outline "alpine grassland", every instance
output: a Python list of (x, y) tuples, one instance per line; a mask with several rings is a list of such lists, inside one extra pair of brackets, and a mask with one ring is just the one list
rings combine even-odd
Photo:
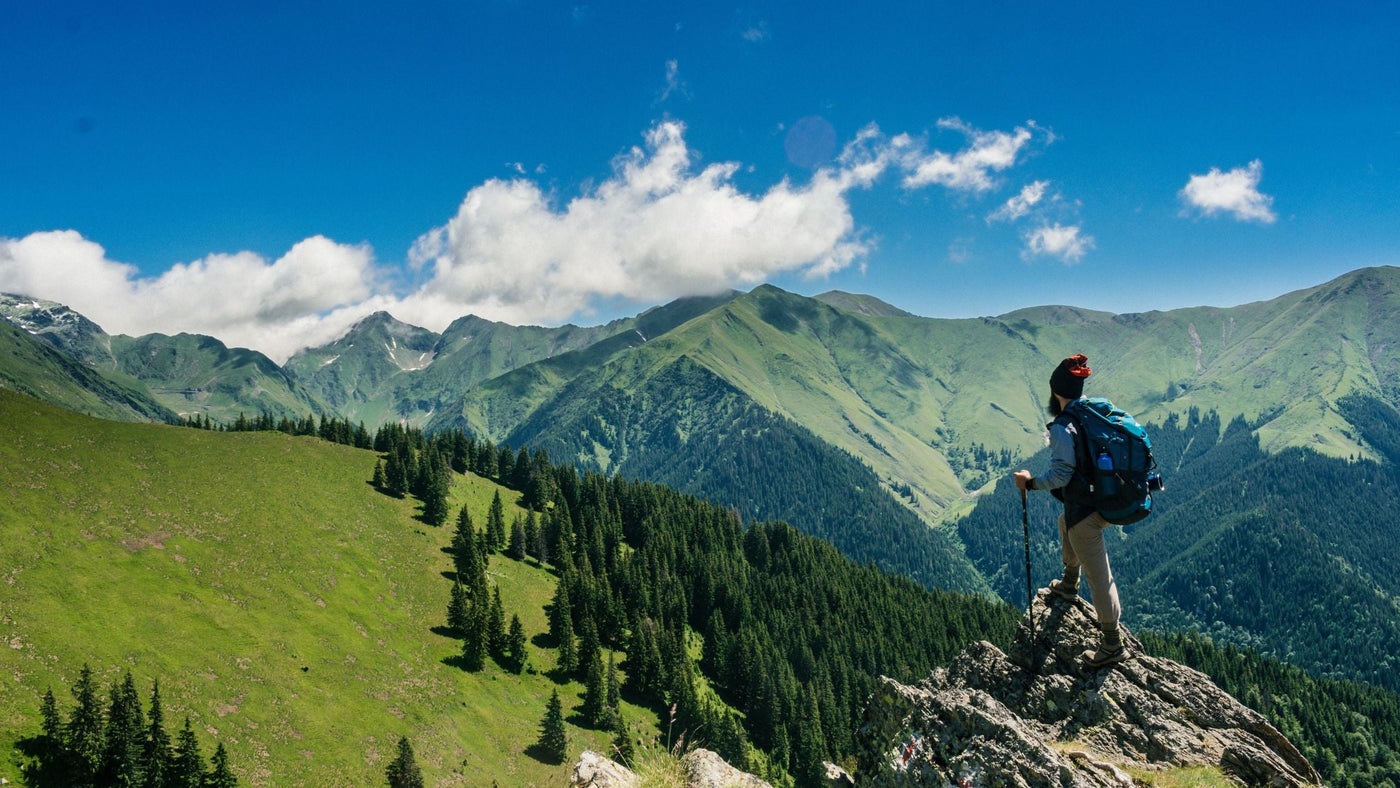
[[(223, 742), (233, 770), (245, 785), (371, 785), (381, 783), (400, 736), (409, 737), (429, 785), (557, 785), (566, 782), (569, 764), (542, 763), (530, 754), (548, 698), (558, 688), (568, 721), (569, 750), (608, 750), (609, 732), (575, 726), (583, 685), (551, 679), (555, 653), (538, 646), (557, 579), (535, 563), (492, 554), (487, 577), (499, 590), (507, 616), (519, 614), (527, 634), (529, 667), (519, 676), (490, 661), (474, 674), (459, 668), (460, 644), (444, 626), (454, 564), (447, 550), (453, 528), (424, 525), (415, 500), (391, 498), (369, 485), (376, 457), (372, 452), (275, 432), (224, 433), (161, 425), (116, 423), (82, 416), (0, 388), (0, 471), (5, 479), (0, 507), (0, 697), (0, 777), (21, 780), (19, 743), (39, 733), (41, 696), (51, 688), (64, 716), (73, 705), (68, 690), (86, 663), (103, 690), (130, 670), (145, 700), (158, 678), (168, 726), (188, 715), (207, 753)], [(479, 477), (455, 475), (449, 498), (453, 513), (465, 504), (478, 524), (484, 523), (494, 494), (512, 503), (519, 495)], [(624, 703), (624, 714), (639, 736), (656, 736), (656, 714)]]

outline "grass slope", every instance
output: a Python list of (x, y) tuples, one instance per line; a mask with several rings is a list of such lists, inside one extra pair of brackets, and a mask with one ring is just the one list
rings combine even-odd
[[(104, 686), (129, 668), (148, 699), (151, 679), (160, 678), (167, 722), (173, 727), (188, 714), (207, 748), (215, 735), (229, 748), (232, 766), (246, 784), (344, 785), (378, 783), (399, 735), (410, 736), (429, 784), (559, 785), (567, 779), (568, 766), (543, 764), (522, 753), (536, 740), (546, 698), (558, 685), (567, 711), (579, 703), (580, 684), (557, 685), (539, 672), (516, 677), (492, 665), (472, 675), (444, 662), (459, 652), (458, 642), (431, 631), (443, 623), (450, 585), (449, 528), (430, 528), (413, 519), (415, 505), (376, 493), (367, 483), (376, 457), (368, 452), (278, 433), (215, 433), (158, 425), (119, 424), (87, 418), (0, 390), (0, 422), (7, 425), (0, 466), (7, 481), (0, 527), (0, 644), (0, 745), (10, 752), (15, 741), (38, 732), (38, 704), (45, 687), (52, 688), (64, 714), (71, 705), (67, 690), (86, 661)], [(508, 612), (518, 612), (531, 638), (547, 629), (544, 607), (553, 593), (554, 577), (533, 565), (494, 557), (489, 570)], [(470, 476), (457, 479), (453, 504), (467, 504), (480, 524), (497, 486)], [(606, 747), (607, 734), (569, 726), (571, 750)], [(530, 662), (541, 671), (552, 668), (553, 655), (531, 645)], [(18, 767), (5, 758), (0, 775), (16, 782)], [(627, 707), (633, 724), (655, 716)]]

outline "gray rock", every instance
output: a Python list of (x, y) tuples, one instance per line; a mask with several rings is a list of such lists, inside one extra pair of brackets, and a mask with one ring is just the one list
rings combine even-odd
[(569, 785), (584, 788), (637, 788), (641, 782), (637, 775), (625, 767), (594, 751), (584, 751), (575, 765)]
[[(680, 761), (686, 776), (686, 788), (772, 788), (770, 784), (753, 775), (741, 771), (729, 765), (716, 753), (700, 747), (685, 754)], [(569, 785), (580, 788), (639, 788), (642, 782), (636, 773), (594, 751), (585, 751), (581, 755), (574, 768)]]
[(1093, 608), (1081, 599), (1065, 600), (1042, 591), (1033, 603), (1034, 636), (1024, 620), (1008, 655), (985, 641), (968, 646), (951, 664), (911, 687), (882, 677), (857, 736), (857, 785), (1130, 786), (1124, 765), (1155, 769), (1192, 765), (1215, 765), (1245, 784), (1279, 786), (1319, 785), (1322, 779), (1307, 761), (1264, 717), (1235, 700), (1203, 674), (1172, 661), (1143, 655), (1140, 643), (1129, 635), (1125, 638), (1133, 657), (1115, 666), (1093, 670), (1084, 667), (1081, 655), (1099, 640)]
[(681, 760), (687, 776), (687, 788), (771, 788), (770, 784), (753, 775), (741, 771), (728, 764), (717, 753), (701, 748), (697, 748), (685, 754)]

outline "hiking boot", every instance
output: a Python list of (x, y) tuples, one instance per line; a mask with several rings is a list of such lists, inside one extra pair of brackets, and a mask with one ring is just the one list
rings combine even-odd
[(1093, 651), (1084, 651), (1083, 658), (1085, 666), (1091, 669), (1096, 669), (1119, 663), (1128, 658), (1128, 653), (1117, 625), (1110, 627), (1104, 627), (1102, 639), (1097, 649)]
[(1080, 573), (1079, 567), (1071, 568), (1066, 566), (1063, 578), (1052, 581), (1049, 585), (1049, 590), (1054, 594), (1066, 600), (1073, 600), (1078, 597), (1078, 588)]

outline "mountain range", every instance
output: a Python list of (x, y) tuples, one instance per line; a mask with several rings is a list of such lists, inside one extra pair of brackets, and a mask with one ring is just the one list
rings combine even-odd
[[(749, 292), (683, 299), (602, 326), (521, 327), (464, 316), (440, 334), (374, 313), (332, 344), (300, 351), (279, 367), (264, 355), (193, 335), (112, 336), (64, 306), (13, 295), (0, 300), (0, 312), (26, 332), (8, 332), (0, 341), (49, 364), (41, 397), (110, 418), (153, 419), (197, 415), (228, 423), (241, 412), (334, 416), (375, 426), (393, 420), (435, 431), (456, 428), (498, 444), (530, 447), (588, 470), (652, 479), (731, 505), (747, 518), (783, 518), (858, 557), (941, 587), (986, 591), (986, 572), (973, 569), (954, 524), (977, 504), (979, 492), (1042, 449), (1047, 376), (1061, 357), (1083, 351), (1094, 370), (1085, 393), (1108, 396), (1147, 424), (1211, 413), (1223, 426), (1240, 417), (1267, 455), (1298, 446), (1343, 459), (1387, 459), (1340, 403), (1350, 396), (1368, 397), (1388, 409), (1400, 403), (1400, 268), (1361, 269), (1320, 285), (1251, 304), (1114, 315), (1067, 306), (1038, 306), (994, 317), (949, 320), (914, 316), (871, 297), (833, 291), (810, 299), (765, 284)], [(10, 385), (22, 385), (31, 372), (9, 374)]]
[[(438, 334), (376, 312), (332, 344), (299, 352), (280, 367), (261, 354), (192, 335), (111, 336), (67, 307), (12, 295), (0, 299), (0, 313), (56, 349), (178, 413), (229, 422), (239, 413), (327, 414), (375, 425), (396, 420), (430, 429), (459, 427), (499, 443), (545, 445), (591, 469), (628, 474), (645, 465), (646, 447), (673, 439), (681, 451), (721, 436), (720, 428), (690, 431), (675, 412), (672, 436), (654, 435), (635, 425), (658, 421), (658, 411), (683, 409), (684, 393), (666, 391), (666, 379), (690, 381), (684, 370), (704, 370), (749, 404), (794, 422), (821, 441), (858, 459), (929, 524), (1041, 444), (1047, 373), (1062, 356), (1083, 351), (1095, 371), (1087, 392), (1107, 396), (1148, 423), (1196, 409), (1251, 421), (1266, 451), (1303, 445), (1333, 456), (1377, 456), (1337, 408), (1338, 400), (1355, 391), (1400, 404), (1400, 268), (1369, 268), (1261, 303), (1117, 315), (1065, 306), (1034, 307), (988, 318), (940, 319), (913, 316), (870, 297), (834, 292), (808, 299), (764, 284), (750, 292), (684, 299), (597, 327), (512, 326), (466, 315)], [(646, 388), (653, 395), (627, 403), (627, 422), (600, 416), (597, 405)]]

